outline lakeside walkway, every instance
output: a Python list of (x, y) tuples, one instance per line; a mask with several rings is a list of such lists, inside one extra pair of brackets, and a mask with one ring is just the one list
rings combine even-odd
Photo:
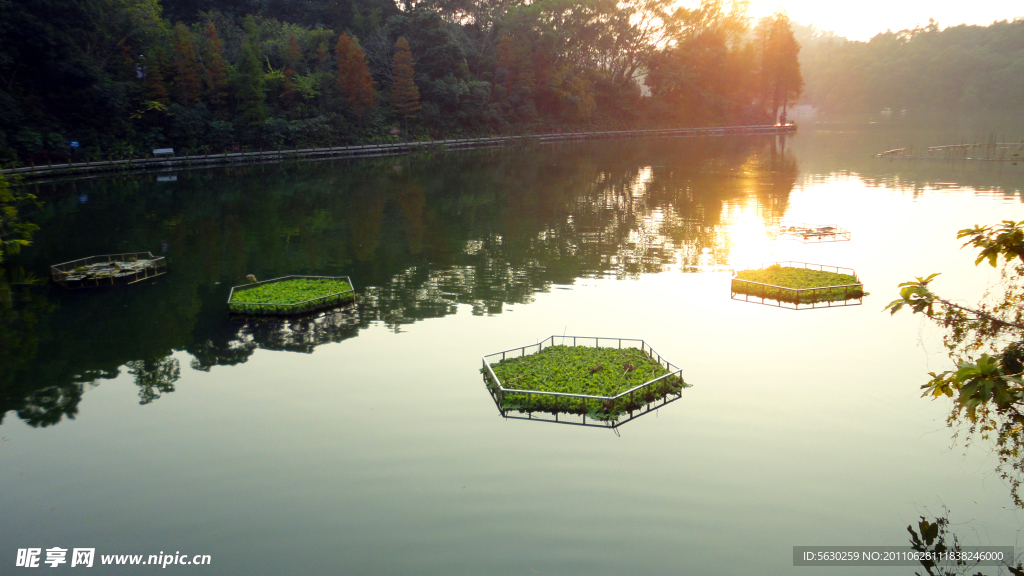
[(775, 135), (795, 132), (796, 128), (793, 124), (783, 126), (771, 125), (732, 126), (697, 128), (571, 132), (401, 142), (386, 144), (344, 146), (251, 152), (195, 155), (59, 164), (36, 165), (0, 170), (0, 174), (18, 175), (25, 179), (48, 176), (63, 176), (132, 170), (161, 170), (256, 162), (269, 162), (303, 158), (356, 158), (390, 156), (422, 151), (453, 150), (502, 146), (518, 143), (548, 143), (568, 141), (647, 137), (717, 137), (733, 135)]

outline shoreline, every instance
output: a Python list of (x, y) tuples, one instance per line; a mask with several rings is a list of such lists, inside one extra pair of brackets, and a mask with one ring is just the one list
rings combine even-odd
[(431, 150), (455, 150), (502, 146), (525, 142), (541, 143), (643, 137), (719, 137), (731, 135), (770, 135), (789, 134), (796, 131), (796, 125), (790, 124), (784, 126), (766, 125), (731, 126), (694, 128), (572, 132), (402, 142), (389, 144), (362, 145), (215, 154), (175, 156), (163, 158), (147, 158), (23, 167), (0, 170), (0, 175), (18, 175), (23, 181), (46, 176), (70, 176), (109, 172), (134, 171), (152, 171), (181, 168), (187, 168), (307, 158), (319, 159), (356, 158), (388, 156)]

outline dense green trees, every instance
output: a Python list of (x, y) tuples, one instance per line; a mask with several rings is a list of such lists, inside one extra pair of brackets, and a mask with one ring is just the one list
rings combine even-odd
[[(218, 152), (235, 143), (249, 148), (340, 144), (387, 139), (389, 128), (407, 119), (395, 97), (417, 90), (419, 107), (409, 128), (413, 136), (647, 124), (652, 125), (704, 125), (770, 122), (800, 95), (806, 78), (805, 100), (832, 112), (853, 112), (928, 107), (957, 112), (984, 109), (1014, 110), (1024, 106), (1024, 20), (941, 29), (936, 25), (878, 35), (869, 42), (853, 42), (793, 24), (782, 13), (751, 25), (743, 1), (707, 0), (683, 8), (668, 0), (537, 0), (527, 4), (498, 0), (434, 0), (396, 4), (382, 0), (336, 0), (320, 2), (254, 0), (0, 0), (0, 164), (61, 161), (72, 155), (67, 142), (79, 141), (78, 157), (138, 156), (155, 147)], [(393, 68), (398, 38), (406, 39), (414, 66), (411, 86), (397, 86)]]
[[(158, 146), (193, 152), (218, 151), (236, 143), (248, 148), (339, 144), (386, 139), (392, 126), (407, 120), (412, 137), (630, 124), (695, 125), (770, 121), (773, 109), (757, 91), (767, 73), (779, 77), (779, 66), (797, 67), (795, 47), (772, 42), (759, 51), (740, 2), (705, 0), (698, 6), (682, 9), (669, 0), (539, 0), (527, 4), (498, 0), (433, 0), (396, 5), (382, 0), (334, 0), (322, 2), (271, 0), (69, 0), (59, 5), (51, 0), (0, 1), (0, 25), (6, 41), (0, 46), (0, 163), (62, 161), (72, 154), (67, 142), (80, 141), (79, 157), (138, 156)], [(783, 104), (799, 91), (799, 82), (776, 89)], [(408, 50), (398, 49), (400, 37)]]
[(797, 27), (797, 39), (803, 47), (800, 56), (804, 75), (807, 80), (805, 100), (829, 112), (877, 112), (885, 108), (916, 110), (927, 108), (950, 112), (974, 112), (982, 110), (1020, 110), (1024, 105), (1024, 18), (1011, 22), (998, 22), (986, 27), (961, 25), (940, 30), (935, 21), (924, 27), (879, 34), (867, 42), (853, 42), (806, 27)]
[(797, 57), (800, 49), (794, 38), (788, 18), (782, 13), (765, 18), (751, 31), (741, 3), (735, 3), (727, 8), (724, 2), (708, 0), (697, 8), (679, 15), (677, 40), (672, 46), (651, 55), (647, 83), (657, 97), (655, 102), (661, 115), (694, 124), (705, 118), (731, 118), (738, 122), (756, 123), (775, 120), (780, 108), (794, 101), (802, 93), (803, 82)]

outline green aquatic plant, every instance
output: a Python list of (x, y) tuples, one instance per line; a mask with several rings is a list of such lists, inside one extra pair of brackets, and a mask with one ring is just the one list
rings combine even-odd
[(285, 313), (289, 314), (306, 312), (332, 305), (354, 300), (354, 292), (350, 284), (346, 280), (323, 278), (293, 278), (275, 282), (270, 282), (249, 288), (245, 287), (233, 291), (229, 304), (230, 312), (266, 314)]
[(732, 283), (732, 292), (739, 294), (743, 294), (798, 304), (822, 302), (842, 301), (861, 298), (866, 294), (860, 281), (853, 275), (774, 264), (766, 268), (738, 271)]
[[(672, 375), (618, 399), (611, 398), (670, 373), (666, 368), (641, 350), (634, 348), (598, 348), (579, 346), (551, 346), (531, 355), (508, 359), (490, 365), (505, 391), (497, 396), (502, 410), (557, 412), (586, 414), (592, 418), (606, 420), (618, 418), (623, 412), (635, 409), (670, 393), (677, 393), (688, 385), (679, 375)], [(604, 399), (590, 399), (534, 394), (530, 392), (548, 392), (605, 397)], [(497, 391), (497, 383), (491, 381), (487, 370), (482, 370), (492, 391)]]

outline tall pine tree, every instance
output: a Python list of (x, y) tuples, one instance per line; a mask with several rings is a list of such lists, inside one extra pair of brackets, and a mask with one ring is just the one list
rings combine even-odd
[(422, 108), (419, 102), (419, 92), (414, 80), (414, 63), (409, 45), (405, 37), (400, 37), (396, 43), (396, 50), (392, 65), (392, 74), (394, 81), (391, 94), (395, 109), (405, 120), (407, 125), (408, 120), (416, 118), (416, 112)]
[(285, 49), (285, 67), (294, 71), (298, 71), (300, 68), (302, 53), (301, 48), (294, 33), (291, 33)]
[(292, 33), (289, 38), (284, 55), (284, 69), (283, 73), (284, 79), (280, 99), (283, 107), (290, 119), (296, 116), (299, 96), (293, 81), (301, 58), (301, 51), (294, 33)]
[(771, 114), (773, 121), (778, 115), (779, 107), (784, 108), (797, 99), (803, 91), (804, 83), (798, 58), (800, 46), (795, 40), (789, 19), (784, 13), (779, 13), (762, 19), (755, 33), (755, 37), (761, 51), (761, 72), (762, 108)]
[(206, 72), (206, 98), (212, 110), (222, 110), (226, 102), (228, 79), (228, 68), (223, 56), (223, 49), (215, 25), (210, 21), (206, 27), (207, 40), (204, 55), (204, 61)]
[(249, 15), (246, 19), (245, 24), (246, 35), (242, 43), (241, 53), (235, 76), (235, 95), (238, 103), (237, 110), (238, 114), (251, 125), (261, 123), (266, 119), (265, 96), (265, 80), (262, 62), (262, 54), (259, 43), (258, 32), (253, 16)]
[(173, 41), (175, 76), (174, 90), (176, 99), (182, 104), (188, 106), (193, 104), (199, 100), (202, 88), (200, 76), (200, 67), (190, 35), (188, 28), (182, 23), (174, 25), (173, 34)]
[(347, 34), (341, 34), (335, 49), (339, 88), (342, 96), (349, 104), (354, 113), (360, 117), (376, 104), (376, 89), (366, 61), (365, 54), (357, 42)]
[(146, 60), (144, 84), (147, 91), (147, 98), (152, 101), (165, 105), (170, 104), (170, 96), (165, 83), (165, 73), (167, 66), (167, 57), (163, 47), (158, 45), (151, 50), (147, 56)]

